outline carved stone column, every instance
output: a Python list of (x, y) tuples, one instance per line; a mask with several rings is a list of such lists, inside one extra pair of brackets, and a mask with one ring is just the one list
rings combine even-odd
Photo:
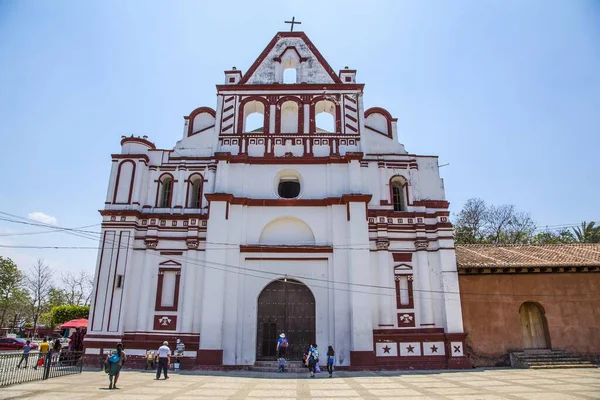
[(431, 273), (427, 254), (428, 242), (425, 240), (420, 240), (415, 242), (417, 265), (417, 272), (415, 282), (416, 289), (419, 300), (420, 327), (428, 327), (435, 326), (433, 294), (431, 287)]

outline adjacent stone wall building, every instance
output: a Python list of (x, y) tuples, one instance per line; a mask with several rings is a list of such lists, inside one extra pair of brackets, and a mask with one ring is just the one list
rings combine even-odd
[(558, 349), (581, 355), (591, 360), (600, 360), (600, 244), (561, 244), (557, 245), (457, 245), (456, 249), (463, 315), (467, 340), (466, 345), (470, 358), (476, 366), (509, 365), (508, 352), (526, 349)]

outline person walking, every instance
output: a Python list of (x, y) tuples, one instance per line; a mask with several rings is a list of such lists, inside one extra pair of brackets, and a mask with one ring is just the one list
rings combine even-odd
[(310, 377), (313, 378), (315, 377), (316, 367), (318, 365), (319, 359), (319, 353), (318, 349), (317, 344), (312, 344), (310, 348), (309, 349), (307, 357), (307, 365), (309, 368), (310, 373)]
[(327, 354), (327, 370), (329, 374), (329, 378), (331, 378), (332, 377), (333, 369), (334, 362), (335, 352), (332, 346), (328, 346)]
[(279, 359), (280, 358), (284, 358), (286, 357), (287, 349), (289, 344), (287, 339), (284, 333), (281, 333), (276, 346), (276, 351)]
[(61, 341), (58, 337), (54, 342), (52, 347), (50, 356), (54, 365), (58, 365), (60, 360), (60, 354), (62, 347)]
[(39, 347), (39, 352), (38, 359), (34, 368), (36, 370), (38, 366), (42, 366), (44, 365), (44, 361), (49, 352), (50, 348), (50, 346), (46, 338), (44, 337)]
[(31, 348), (30, 343), (31, 343), (30, 340), (27, 340), (25, 345), (22, 347), (23, 352), (22, 356), (17, 366), (17, 368), (20, 368), (23, 361), (25, 361), (25, 367), (23, 368), (27, 368), (28, 366), (28, 359)]
[(170, 362), (171, 351), (168, 346), (168, 342), (164, 341), (162, 346), (157, 350), (156, 356), (158, 359), (158, 364), (156, 376), (156, 380), (160, 380), (161, 368), (164, 373), (165, 380), (169, 378), (167, 373)]
[(116, 350), (107, 358), (106, 363), (108, 363), (109, 389), (117, 389), (116, 385), (119, 377), (121, 368), (126, 360), (126, 354), (123, 350), (123, 346), (120, 342), (116, 346)]

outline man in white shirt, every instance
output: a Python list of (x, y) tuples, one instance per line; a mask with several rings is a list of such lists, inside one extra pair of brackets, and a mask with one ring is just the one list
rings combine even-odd
[(157, 350), (156, 356), (158, 359), (158, 365), (156, 377), (156, 380), (160, 379), (161, 369), (164, 373), (165, 380), (169, 378), (167, 374), (168, 368), (170, 361), (171, 351), (168, 346), (168, 342), (166, 340), (161, 347)]

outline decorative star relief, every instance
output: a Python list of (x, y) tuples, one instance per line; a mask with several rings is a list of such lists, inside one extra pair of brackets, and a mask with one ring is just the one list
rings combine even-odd
[(438, 347), (437, 347), (434, 345), (433, 344), (430, 348), (432, 352), (433, 353), (437, 353)]
[(387, 345), (383, 348), (384, 353), (392, 354), (390, 352), (391, 348)]
[(407, 347), (407, 352), (410, 353), (414, 353), (414, 347), (415, 346), (409, 345)]

